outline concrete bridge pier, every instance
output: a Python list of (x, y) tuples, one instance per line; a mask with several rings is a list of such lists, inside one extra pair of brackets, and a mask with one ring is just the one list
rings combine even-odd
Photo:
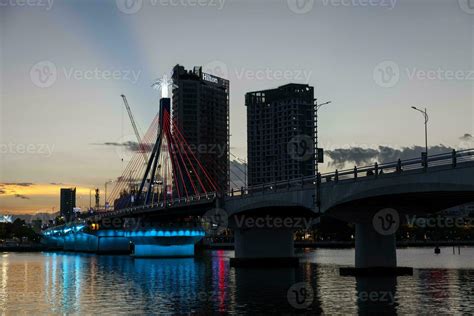
[(375, 275), (378, 276), (413, 275), (413, 269), (408, 267), (397, 267), (396, 242), (396, 236), (395, 232), (384, 232), (375, 228), (373, 223), (356, 223), (355, 228), (355, 268), (340, 268), (340, 275), (365, 276)]
[(235, 257), (230, 259), (230, 265), (234, 267), (276, 267), (297, 266), (299, 262), (298, 258), (294, 256), (293, 229), (257, 228), (236, 228), (234, 231)]
[(396, 268), (397, 264), (396, 249), (396, 239), (395, 234), (391, 234), (383, 235), (376, 231), (371, 223), (358, 223), (355, 227), (355, 268), (361, 269), (380, 268)]

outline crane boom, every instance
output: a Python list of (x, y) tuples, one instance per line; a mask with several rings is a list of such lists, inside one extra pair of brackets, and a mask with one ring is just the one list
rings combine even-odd
[(127, 111), (136, 137), (140, 149), (143, 154), (145, 165), (148, 161), (148, 158), (141, 140), (141, 137), (136, 124), (132, 113), (127, 100), (126, 96), (123, 93), (121, 96), (122, 98)]

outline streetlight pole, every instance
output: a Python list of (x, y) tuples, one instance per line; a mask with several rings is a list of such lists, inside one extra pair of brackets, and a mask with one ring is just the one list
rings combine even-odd
[(423, 114), (424, 118), (425, 130), (425, 149), (426, 157), (428, 157), (428, 133), (427, 124), (429, 120), (429, 118), (426, 107), (424, 110), (418, 109), (417, 107), (413, 106), (411, 108)]
[(314, 128), (315, 128), (314, 132), (315, 160), (316, 158), (315, 170), (317, 179), (316, 182), (316, 203), (319, 211), (320, 203), (321, 205), (320, 194), (320, 181), (321, 181), (319, 173), (319, 163), (320, 159), (319, 155), (320, 151), (319, 152), (318, 129), (318, 110), (323, 106), (331, 103), (333, 101), (329, 101), (319, 104), (318, 105), (317, 99), (314, 99)]
[(107, 181), (106, 181), (104, 185), (105, 187), (105, 194), (104, 209), (107, 210), (107, 184), (115, 182), (113, 180), (109, 180)]
[(316, 166), (316, 174), (318, 174), (318, 161), (319, 163), (318, 150), (319, 147), (318, 142), (318, 110), (323, 106), (331, 103), (333, 101), (328, 101), (324, 103), (320, 104), (317, 103), (317, 99), (313, 100), (316, 102), (314, 103), (315, 109), (315, 115), (314, 119), (315, 125), (315, 134), (314, 136), (315, 140)]

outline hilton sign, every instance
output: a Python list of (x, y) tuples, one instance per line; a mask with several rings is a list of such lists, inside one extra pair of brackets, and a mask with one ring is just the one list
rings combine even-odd
[(206, 73), (202, 73), (202, 77), (204, 81), (205, 80), (212, 83), (218, 84), (218, 78), (215, 77), (211, 75)]

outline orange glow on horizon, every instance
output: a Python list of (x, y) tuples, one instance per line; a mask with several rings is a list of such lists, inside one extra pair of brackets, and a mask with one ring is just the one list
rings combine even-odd
[(64, 184), (24, 183), (0, 183), (0, 214), (18, 215), (23, 214), (48, 213), (54, 213), (59, 211), (60, 193), (60, 188), (76, 188), (76, 204), (78, 207), (85, 206), (78, 203), (85, 203), (85, 198), (81, 202), (81, 197), (88, 197), (87, 198), (87, 207), (89, 203), (89, 198), (90, 188), (71, 184)]
[(13, 196), (17, 195), (30, 196), (59, 196), (61, 188), (72, 188), (76, 187), (76, 195), (82, 195), (89, 194), (89, 188), (72, 185), (60, 184), (32, 184), (27, 186), (23, 185), (15, 184), (4, 184), (0, 184), (1, 189), (5, 191), (0, 197), (5, 196)]

